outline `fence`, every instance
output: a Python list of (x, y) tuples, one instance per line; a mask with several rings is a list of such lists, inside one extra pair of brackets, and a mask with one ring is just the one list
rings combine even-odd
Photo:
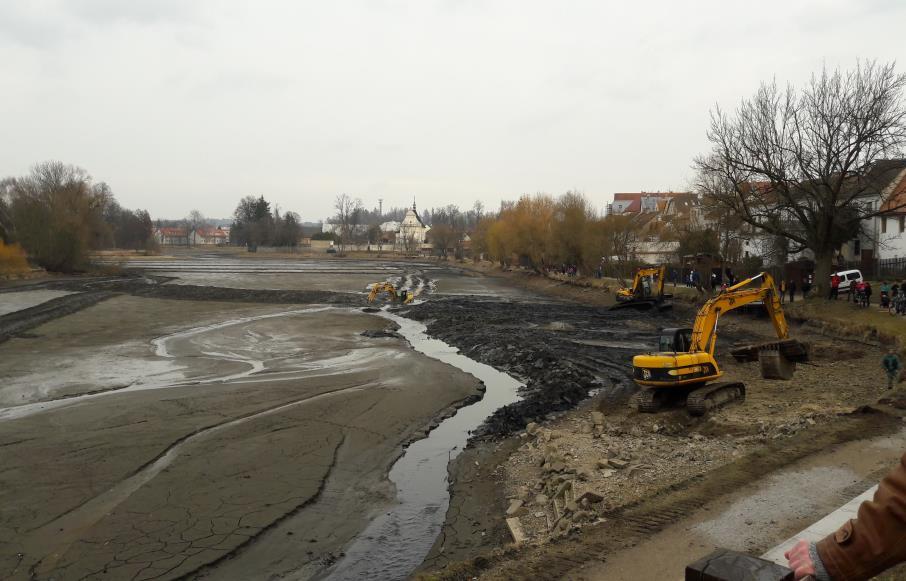
[(878, 262), (878, 278), (895, 278), (901, 280), (906, 278), (906, 257), (893, 257), (895, 258), (881, 259)]

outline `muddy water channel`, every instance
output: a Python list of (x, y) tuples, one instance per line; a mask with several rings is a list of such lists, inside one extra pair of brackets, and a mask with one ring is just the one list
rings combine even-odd
[(418, 352), (453, 366), (480, 379), (486, 386), (484, 397), (475, 404), (462, 408), (453, 416), (445, 420), (425, 438), (412, 444), (394, 465), (388, 476), (397, 489), (397, 503), (373, 520), (345, 552), (345, 557), (321, 578), (341, 580), (350, 579), (405, 579), (424, 559), (441, 530), (449, 502), (447, 467), (450, 461), (459, 454), (467, 442), (469, 436), (493, 411), (518, 400), (519, 381), (486, 365), (459, 354), (458, 350), (441, 341), (427, 337), (424, 324), (382, 311), (382, 316), (398, 324), (400, 332)]

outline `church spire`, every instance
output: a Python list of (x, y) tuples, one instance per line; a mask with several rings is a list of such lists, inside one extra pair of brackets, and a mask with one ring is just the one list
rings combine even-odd
[(415, 196), (413, 196), (413, 200), (412, 209), (413, 211), (417, 211), (416, 208), (416, 203)]

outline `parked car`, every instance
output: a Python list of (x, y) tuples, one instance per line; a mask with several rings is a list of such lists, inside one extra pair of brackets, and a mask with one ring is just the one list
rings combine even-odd
[(840, 283), (838, 288), (838, 292), (849, 292), (852, 284), (863, 281), (862, 273), (858, 270), (848, 270), (836, 272), (835, 274), (840, 277)]
[(326, 253), (331, 254), (335, 254), (337, 253), (337, 249), (335, 247), (331, 246), (326, 249)]

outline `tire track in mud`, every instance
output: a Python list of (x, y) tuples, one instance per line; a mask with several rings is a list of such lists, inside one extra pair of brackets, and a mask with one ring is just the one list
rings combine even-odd
[(433, 294), (436, 290), (436, 281), (425, 276), (423, 271), (412, 273), (406, 273), (399, 275), (389, 276), (379, 283), (373, 283), (366, 286), (365, 291), (370, 292), (375, 284), (388, 283), (394, 286), (397, 290), (411, 292), (413, 296), (417, 298), (424, 293)]
[(639, 351), (639, 344), (656, 345), (659, 327), (679, 323), (677, 314), (615, 311), (572, 303), (478, 299), (469, 297), (443, 297), (410, 307), (400, 314), (427, 323), (430, 334), (460, 349), (463, 354), (523, 380), (526, 385), (522, 401), (500, 408), (477, 433), (481, 437), (504, 437), (523, 429), (528, 422), (542, 420), (551, 413), (571, 409), (595, 391), (602, 391), (606, 400), (616, 403), (628, 398), (636, 389), (631, 379), (631, 357)]

